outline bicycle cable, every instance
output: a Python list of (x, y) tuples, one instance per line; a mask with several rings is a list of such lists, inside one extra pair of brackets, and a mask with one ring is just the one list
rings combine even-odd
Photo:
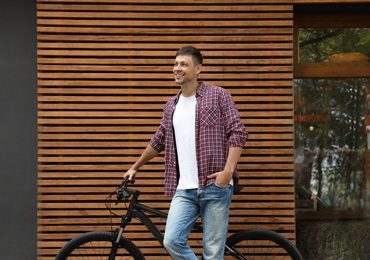
[[(119, 191), (120, 193), (120, 188), (117, 188), (115, 191), (108, 195), (105, 201), (105, 206), (108, 210), (110, 213), (110, 221), (111, 231), (113, 231), (113, 217), (122, 217), (114, 212), (112, 208), (112, 198), (113, 196), (118, 194)], [(124, 203), (126, 208), (127, 208), (127, 205), (125, 201), (117, 198), (116, 205), (120, 202), (122, 202)]]

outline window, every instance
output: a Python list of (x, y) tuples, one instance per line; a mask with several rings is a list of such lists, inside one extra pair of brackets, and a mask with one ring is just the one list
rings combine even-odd
[(365, 117), (368, 109), (366, 105), (366, 90), (370, 87), (368, 78), (329, 79), (295, 79), (295, 86), (295, 146), (296, 150), (295, 161), (297, 201), (297, 206), (317, 211), (324, 217), (332, 218), (349, 217), (363, 217), (368, 206), (366, 183), (368, 177), (366, 173), (370, 170), (365, 163), (368, 151)]
[(370, 210), (370, 77), (370, 19), (368, 14), (356, 14), (350, 15), (326, 13), (316, 14), (295, 13), (295, 45), (294, 66), (295, 116), (295, 158), (297, 218), (317, 218), (332, 219), (355, 218), (368, 218)]

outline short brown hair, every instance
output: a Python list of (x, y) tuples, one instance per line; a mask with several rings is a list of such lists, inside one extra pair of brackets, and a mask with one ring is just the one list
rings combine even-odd
[(192, 46), (184, 46), (177, 51), (176, 56), (176, 57), (179, 56), (186, 55), (190, 55), (193, 57), (193, 61), (197, 64), (202, 64), (203, 62), (203, 57), (200, 51), (196, 48)]

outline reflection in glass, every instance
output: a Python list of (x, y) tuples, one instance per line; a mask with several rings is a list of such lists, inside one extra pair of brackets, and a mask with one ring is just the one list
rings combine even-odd
[(314, 210), (325, 211), (350, 211), (357, 214), (364, 215), (369, 213), (370, 186), (366, 187), (366, 181), (370, 183), (370, 164), (365, 163), (368, 156), (368, 141), (365, 122), (366, 115), (370, 113), (370, 109), (367, 105), (366, 97), (370, 87), (368, 79), (295, 79), (295, 146), (296, 152), (295, 156), (297, 208), (301, 207), (299, 202), (316, 202), (307, 206)]
[(351, 54), (353, 55), (344, 55), (338, 62), (365, 62), (369, 60), (370, 56), (370, 28), (299, 28), (299, 63), (315, 63), (334, 62), (330, 60), (337, 58), (332, 55)]

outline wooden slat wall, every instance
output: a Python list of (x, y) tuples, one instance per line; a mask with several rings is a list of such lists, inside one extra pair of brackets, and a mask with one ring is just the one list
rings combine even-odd
[[(160, 120), (165, 102), (180, 89), (173, 81), (172, 68), (175, 53), (179, 47), (191, 44), (201, 49), (205, 57), (204, 71), (199, 78), (203, 81), (224, 87), (233, 95), (250, 136), (239, 164), (241, 183), (246, 186), (241, 195), (235, 196), (231, 211), (230, 232), (253, 227), (261, 227), (279, 231), (294, 241), (295, 236), (294, 183), (293, 99), (292, 82), (292, 18), (293, 14), (291, 0), (199, 1), (147, 0), (139, 1), (117, 0), (38, 0), (38, 96), (39, 147), (38, 200), (38, 259), (52, 259), (67, 240), (80, 233), (93, 230), (110, 230), (109, 214), (104, 205), (105, 198), (120, 183), (122, 174), (139, 156), (156, 130)], [(142, 191), (142, 199), (151, 205), (163, 209), (168, 209), (170, 199), (163, 197), (163, 155), (141, 169), (136, 184)], [(135, 221), (124, 234), (135, 242), (150, 259), (165, 259), (165, 252), (141, 224)], [(201, 252), (200, 234), (192, 234), (190, 242), (197, 253)], [(164, 220), (155, 220), (163, 230)], [(118, 223), (119, 219), (113, 219), (114, 224)]]

